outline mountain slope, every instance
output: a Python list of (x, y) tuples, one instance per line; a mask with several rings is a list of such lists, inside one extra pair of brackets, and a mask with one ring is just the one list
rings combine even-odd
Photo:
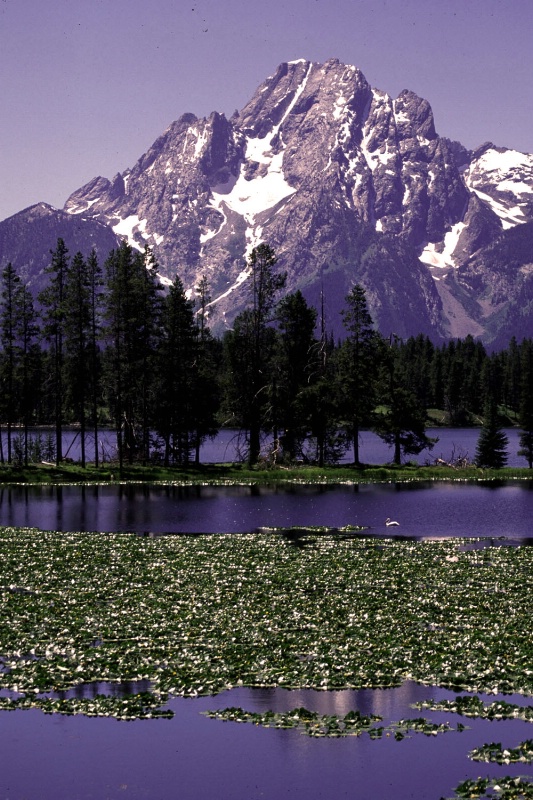
[(120, 240), (107, 226), (95, 220), (70, 215), (44, 203), (38, 203), (0, 222), (0, 264), (3, 269), (10, 261), (20, 276), (29, 286), (35, 295), (46, 285), (48, 278), (44, 273), (51, 260), (50, 250), (56, 247), (57, 238), (63, 238), (72, 256), (78, 251), (87, 254), (94, 248), (103, 262), (111, 249), (117, 246)]

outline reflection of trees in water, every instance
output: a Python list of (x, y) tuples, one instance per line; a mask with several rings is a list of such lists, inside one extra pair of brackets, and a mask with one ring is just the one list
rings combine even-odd
[(145, 679), (134, 681), (108, 682), (98, 681), (80, 684), (66, 691), (59, 691), (50, 693), (50, 696), (60, 699), (68, 699), (72, 698), (81, 699), (91, 699), (101, 695), (107, 696), (120, 697), (137, 694), (150, 691), (151, 686), (150, 681)]

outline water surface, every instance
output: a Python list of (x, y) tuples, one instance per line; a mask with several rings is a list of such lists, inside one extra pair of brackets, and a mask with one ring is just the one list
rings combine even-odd
[[(531, 737), (531, 724), (514, 721), (488, 722), (410, 708), (412, 703), (424, 699), (454, 698), (454, 693), (408, 682), (396, 689), (332, 692), (237, 689), (209, 698), (172, 700), (175, 719), (120, 721), (112, 719), (48, 716), (34, 710), (0, 714), (0, 734), (3, 744), (0, 796), (4, 800), (97, 800), (127, 798), (150, 800), (174, 798), (181, 800), (259, 800), (339, 798), (378, 798), (382, 800), (426, 800), (452, 796), (452, 788), (468, 777), (524, 774), (524, 765), (497, 766), (475, 763), (466, 758), (469, 750), (489, 740), (515, 744)], [(423, 716), (435, 722), (447, 722), (455, 727), (459, 720), (470, 730), (428, 736), (416, 734), (397, 742), (392, 734), (373, 741), (366, 735), (336, 739), (313, 739), (293, 730), (279, 730), (207, 719), (201, 711), (237, 705), (251, 711), (286, 711), (302, 705), (317, 712), (343, 714), (353, 709), (381, 715), (385, 724), (401, 719)], [(509, 696), (507, 701), (527, 704), (525, 697)], [(489, 702), (495, 697), (481, 696)]]
[[(0, 488), (0, 525), (29, 526), (54, 530), (154, 533), (212, 533), (249, 532), (264, 526), (282, 527), (324, 525), (334, 527), (355, 525), (367, 527), (371, 533), (425, 538), (434, 536), (505, 537), (523, 540), (533, 535), (533, 481), (485, 482), (469, 483), (458, 481), (369, 484), (338, 486), (316, 486), (282, 485), (265, 487), (253, 486), (212, 486), (190, 487), (142, 485), (63, 486), (17, 486)], [(399, 522), (399, 527), (387, 528), (384, 521), (389, 517)]]

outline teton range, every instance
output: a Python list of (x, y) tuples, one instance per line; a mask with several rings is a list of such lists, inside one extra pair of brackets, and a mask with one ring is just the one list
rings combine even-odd
[(212, 327), (226, 327), (246, 302), (246, 258), (252, 247), (264, 240), (272, 246), (288, 276), (286, 291), (300, 290), (316, 306), (323, 291), (328, 327), (340, 334), (342, 327), (339, 311), (351, 286), (356, 282), (365, 286), (369, 308), (382, 333), (403, 336), (425, 333), (435, 340), (472, 334), (495, 347), (506, 346), (510, 337), (533, 336), (533, 156), (486, 143), (473, 151), (436, 134), (430, 103), (406, 89), (395, 99), (372, 87), (357, 68), (332, 59), (323, 65), (302, 60), (281, 64), (274, 75), (265, 80), (248, 104), (229, 119), (215, 111), (205, 120), (186, 113), (171, 125), (133, 167), (109, 180), (99, 176), (71, 194), (62, 211), (40, 203), (0, 222), (0, 267), (10, 261), (35, 290), (42, 288), (42, 272), (60, 235), (72, 253), (96, 248), (102, 261), (123, 236), (138, 249), (152, 248), (163, 280), (174, 278), (176, 271), (191, 292), (203, 274), (209, 279), (213, 303)]

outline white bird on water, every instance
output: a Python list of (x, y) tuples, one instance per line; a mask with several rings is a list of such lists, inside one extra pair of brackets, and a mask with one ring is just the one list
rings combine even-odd
[(390, 518), (387, 518), (385, 522), (385, 523), (387, 527), (394, 526), (399, 526), (399, 522), (391, 520)]

